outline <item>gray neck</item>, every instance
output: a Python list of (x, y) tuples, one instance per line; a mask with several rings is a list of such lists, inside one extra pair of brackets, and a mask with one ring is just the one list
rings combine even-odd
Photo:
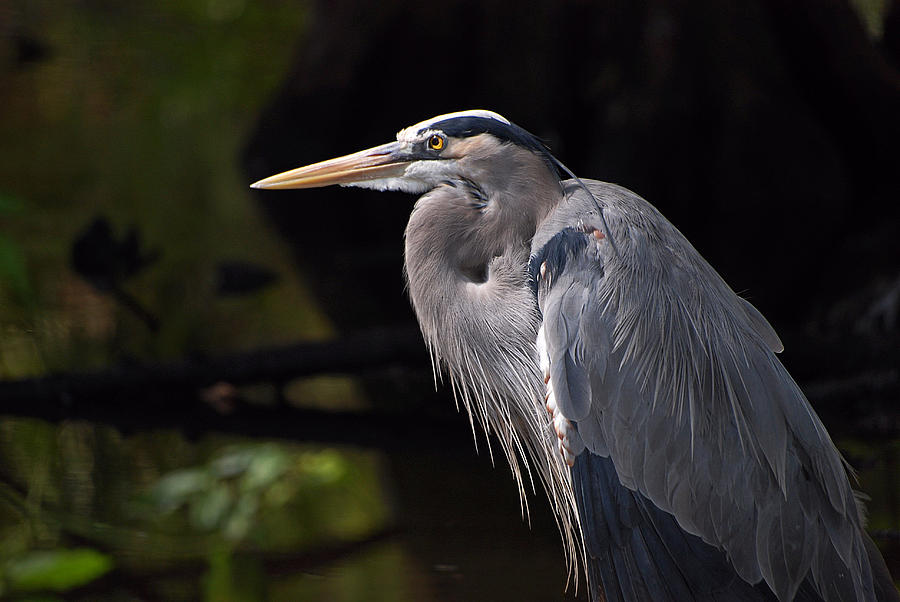
[(557, 441), (547, 423), (543, 397), (544, 387), (535, 346), (540, 317), (536, 301), (528, 284), (527, 265), (534, 225), (526, 237), (506, 241), (488, 261), (486, 279), (482, 282), (475, 282), (458, 251), (463, 246), (478, 246), (465, 237), (472, 231), (447, 209), (448, 198), (430, 194), (420, 199), (410, 218), (405, 237), (405, 265), (410, 297), (436, 370), (446, 368), (457, 404), (461, 401), (468, 413), (472, 426), (477, 421), (488, 434), (495, 433), (518, 485), (524, 513), (527, 513), (526, 478), (534, 489), (534, 476), (548, 492), (570, 560), (580, 551), (576, 525), (578, 521), (569, 470), (560, 454), (546, 452), (556, 449)]
[(582, 551), (577, 529), (578, 519), (569, 470), (560, 453), (546, 453), (556, 449), (557, 440), (548, 424), (543, 396), (544, 388), (535, 345), (541, 317), (527, 278), (528, 245), (526, 240), (506, 245), (489, 263), (485, 282), (475, 282), (468, 277), (464, 268), (451, 260), (460, 241), (454, 237), (453, 224), (436, 222), (441, 216), (440, 208), (423, 197), (412, 214), (406, 231), (405, 266), (411, 300), (436, 369), (446, 368), (457, 403), (462, 402), (473, 426), (478, 421), (487, 434), (495, 433), (518, 486), (524, 514), (528, 512), (525, 481), (530, 481), (528, 488), (534, 490), (534, 480), (539, 481), (547, 492), (570, 560)]
[[(410, 219), (406, 232), (405, 264), (410, 297), (425, 339), (435, 358), (446, 367), (454, 380), (463, 385), (473, 382), (483, 383), (486, 374), (492, 391), (486, 393), (507, 396), (520, 393), (524, 385), (531, 392), (535, 383), (520, 382), (523, 374), (533, 375), (538, 382), (534, 345), (539, 322), (539, 312), (528, 284), (527, 267), (529, 249), (526, 242), (505, 241), (501, 246), (490, 249), (486, 257), (477, 257), (476, 253), (459, 251), (481, 246), (469, 239), (452, 218), (448, 219), (436, 199), (426, 199), (419, 202)], [(479, 263), (487, 269), (478, 270), (472, 267)], [(487, 278), (480, 282), (478, 276)]]

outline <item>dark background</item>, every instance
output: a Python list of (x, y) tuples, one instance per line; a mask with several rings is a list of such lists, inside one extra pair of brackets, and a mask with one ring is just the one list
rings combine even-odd
[[(523, 11), (502, 3), (381, 4), (325, 3), (312, 12), (315, 34), (301, 44), (285, 82), (265, 109), (241, 156), (249, 180), (389, 140), (395, 130), (434, 114), (478, 106), (496, 110), (545, 139), (558, 157), (579, 175), (623, 184), (653, 202), (693, 243), (733, 287), (760, 308), (786, 340), (785, 360), (800, 379), (877, 373), (897, 385), (900, 222), (894, 177), (900, 133), (900, 78), (897, 71), (900, 10), (894, 2), (880, 7), (881, 20), (866, 23), (878, 10), (844, 2), (544, 2)], [(337, 189), (256, 197), (293, 249), (335, 322), (345, 329), (413, 320), (403, 296), (400, 265), (402, 228), (411, 202), (401, 195)]]
[[(798, 326), (842, 297), (896, 275), (898, 251), (896, 187), (892, 177), (898, 157), (900, 86), (897, 70), (898, 10), (886, 11), (881, 38), (873, 40), (850, 5), (843, 2), (738, 2), (548, 2), (531, 4), (526, 12), (498, 2), (445, 2), (438, 4), (324, 2), (312, 14), (315, 35), (302, 44), (282, 87), (268, 105), (244, 150), (243, 163), (251, 179), (391, 139), (395, 130), (428, 116), (463, 108), (492, 108), (545, 139), (558, 156), (579, 175), (624, 184), (659, 206), (737, 290), (746, 292), (783, 329)], [(373, 262), (384, 266), (383, 254), (396, 258), (408, 202), (356, 191), (320, 191), (311, 201), (291, 203), (264, 193), (258, 197), (303, 257), (316, 256), (309, 269), (333, 275), (333, 258), (364, 245)], [(335, 316), (353, 326), (403, 315), (403, 303), (357, 303), (354, 296), (336, 297)], [(345, 286), (398, 299), (395, 267), (389, 276), (358, 264)], [(336, 215), (331, 202), (347, 204), (347, 213)], [(364, 231), (357, 245), (349, 238), (355, 227)]]
[[(84, 572), (60, 591), (79, 599), (540, 600), (574, 597), (551, 519), (540, 496), (531, 498), (532, 529), (522, 526), (514, 488), (502, 460), (493, 470), (482, 435), (475, 456), (468, 424), (444, 389), (437, 392), (404, 290), (401, 237), (414, 197), (352, 189), (274, 192), (250, 191), (247, 184), (276, 172), (390, 141), (398, 129), (439, 113), (472, 108), (492, 109), (541, 137), (575, 174), (625, 185), (658, 206), (736, 290), (766, 314), (786, 345), (782, 359), (805, 390), (870, 496), (870, 527), (896, 576), (900, 567), (900, 412), (900, 214), (895, 177), (900, 160), (900, 3), (890, 0), (529, 2), (247, 2), (240, 0), (141, 1), (127, 8), (98, 0), (66, 3), (0, 1), (0, 467), (0, 592), (52, 591), (47, 573), (22, 581), (50, 553), (52, 574)], [(103, 571), (67, 553), (85, 548), (110, 563)]]

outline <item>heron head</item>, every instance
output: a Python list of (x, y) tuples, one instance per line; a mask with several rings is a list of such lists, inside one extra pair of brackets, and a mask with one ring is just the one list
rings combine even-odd
[(253, 183), (252, 188), (273, 189), (312, 188), (333, 185), (351, 186), (381, 190), (398, 190), (414, 194), (422, 194), (448, 182), (468, 181), (488, 192), (500, 188), (509, 189), (510, 180), (527, 157), (536, 157), (545, 165), (547, 173), (556, 176), (554, 160), (545, 146), (538, 138), (494, 112), (483, 110), (469, 110), (437, 116), (401, 130), (395, 141), (341, 157), (290, 170)]
[(483, 110), (470, 110), (437, 116), (400, 130), (395, 141), (348, 155), (287, 171), (253, 183), (253, 188), (274, 189), (310, 188), (336, 185), (399, 191), (422, 195), (411, 216), (407, 229), (407, 244), (413, 244), (422, 236), (422, 248), (433, 246), (433, 240), (440, 239), (453, 263), (474, 274), (483, 274), (491, 258), (514, 246), (525, 246), (534, 235), (537, 225), (564, 196), (557, 169), (563, 168), (539, 139), (496, 113)]

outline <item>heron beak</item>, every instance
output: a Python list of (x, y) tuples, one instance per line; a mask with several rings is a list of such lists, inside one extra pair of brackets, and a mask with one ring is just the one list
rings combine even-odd
[(410, 161), (399, 142), (392, 142), (344, 156), (283, 172), (253, 183), (250, 187), (261, 189), (293, 189), (323, 187), (331, 185), (352, 184), (370, 180), (401, 177)]

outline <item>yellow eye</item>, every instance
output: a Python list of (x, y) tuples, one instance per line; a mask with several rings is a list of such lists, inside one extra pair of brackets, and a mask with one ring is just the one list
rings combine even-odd
[(439, 151), (439, 150), (443, 149), (445, 143), (444, 138), (437, 134), (433, 134), (428, 140), (428, 146), (430, 149)]

